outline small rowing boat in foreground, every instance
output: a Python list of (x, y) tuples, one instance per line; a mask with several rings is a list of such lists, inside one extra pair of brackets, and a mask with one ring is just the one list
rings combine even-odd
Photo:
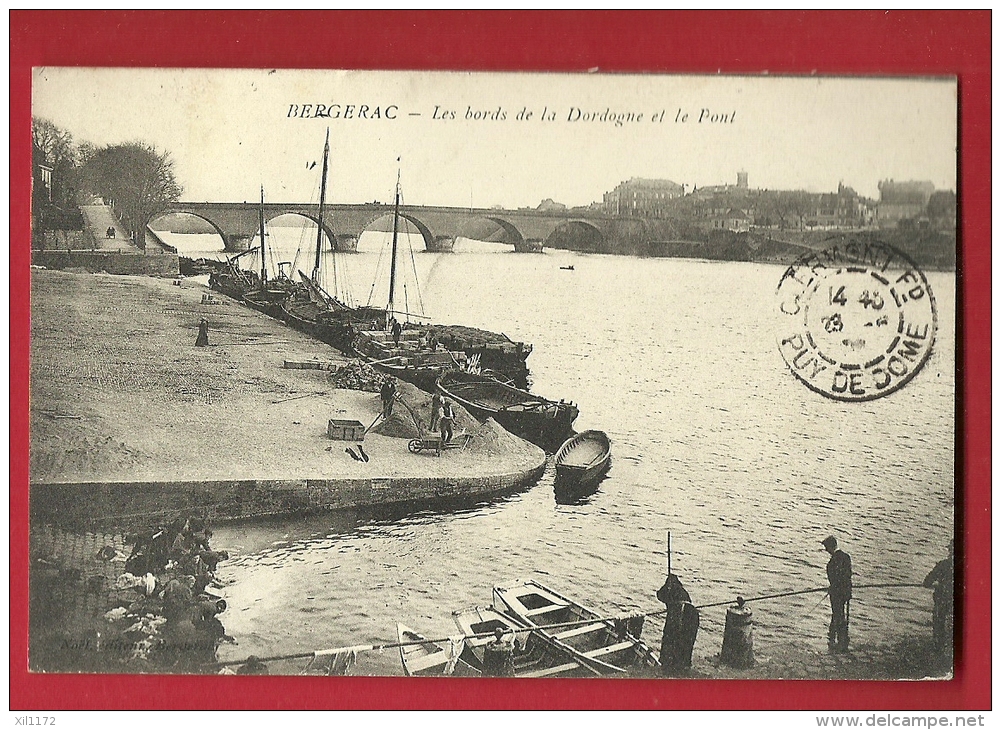
[(491, 607), (473, 607), (453, 612), (453, 619), (462, 633), (467, 637), (461, 659), (481, 673), (485, 671), (485, 660), (486, 646), (496, 641), (495, 632), (500, 631), (504, 640), (514, 639), (514, 676), (521, 678), (562, 677), (592, 677), (600, 674), (596, 669), (579, 661), (573, 653), (566, 650), (534, 631), (525, 631), (520, 623)]
[(504, 611), (523, 626), (537, 629), (542, 636), (573, 655), (575, 659), (605, 675), (624, 675), (627, 671), (658, 668), (660, 664), (649, 648), (638, 638), (643, 626), (606, 618), (535, 581), (493, 587), (495, 608)]
[(593, 430), (586, 430), (570, 438), (560, 447), (555, 456), (555, 467), (556, 471), (555, 484), (556, 488), (569, 488), (580, 489), (594, 484), (604, 476), (610, 466), (611, 460), (610, 441), (604, 432)]

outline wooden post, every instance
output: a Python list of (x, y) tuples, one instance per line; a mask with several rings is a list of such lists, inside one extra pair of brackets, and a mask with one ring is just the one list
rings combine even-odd
[(720, 657), (720, 662), (734, 668), (743, 669), (752, 667), (755, 663), (753, 651), (753, 630), (752, 613), (740, 597), (736, 606), (728, 607), (726, 617), (723, 641)]

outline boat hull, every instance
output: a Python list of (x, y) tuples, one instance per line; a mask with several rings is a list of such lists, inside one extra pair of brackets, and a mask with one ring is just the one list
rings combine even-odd
[(439, 392), (463, 406), (472, 415), (482, 422), (491, 417), (508, 431), (535, 444), (552, 453), (572, 431), (572, 425), (579, 412), (575, 404), (562, 402), (557, 403), (486, 377), (457, 372), (443, 375), (437, 385)]
[(246, 293), (241, 300), (249, 307), (255, 310), (277, 319), (284, 319), (282, 307), (282, 303), (287, 299), (290, 294), (286, 291), (277, 289), (266, 289), (253, 291)]
[[(595, 485), (605, 477), (611, 465), (611, 451), (609, 438), (603, 432), (590, 430), (582, 432), (567, 439), (556, 453), (554, 460), (556, 473), (555, 483), (556, 489), (571, 490), (584, 490)], [(574, 459), (574, 455), (585, 451), (589, 452), (585, 456)]]
[(593, 677), (599, 674), (595, 669), (579, 661), (572, 652), (566, 651), (536, 631), (525, 631), (523, 626), (492, 607), (473, 607), (453, 612), (453, 619), (461, 632), (467, 637), (461, 658), (468, 664), (481, 672), (485, 672), (485, 661), (486, 645), (496, 642), (495, 633), (498, 629), (502, 632), (502, 640), (514, 642), (514, 676), (519, 678), (566, 677)]
[(527, 581), (507, 586), (495, 586), (493, 591), (495, 607), (523, 625), (534, 629), (573, 655), (579, 661), (604, 675), (622, 676), (628, 673), (651, 673), (661, 665), (649, 648), (638, 638), (643, 627), (635, 628), (626, 623), (603, 618), (597, 613), (534, 581)]
[(354, 353), (361, 359), (388, 374), (412, 384), (424, 391), (431, 393), (435, 391), (437, 381), (444, 373), (456, 369), (458, 365), (456, 354), (440, 349), (431, 351), (419, 345), (420, 334), (406, 330), (398, 346), (394, 343), (388, 333), (379, 331), (363, 331), (356, 337), (352, 347)]
[(477, 676), (481, 673), (467, 664), (460, 655), (454, 662), (453, 667), (449, 671), (449, 664), (452, 657), (449, 641), (437, 642), (429, 640), (404, 624), (398, 623), (397, 628), (398, 643), (408, 645), (399, 647), (402, 666), (406, 676)]

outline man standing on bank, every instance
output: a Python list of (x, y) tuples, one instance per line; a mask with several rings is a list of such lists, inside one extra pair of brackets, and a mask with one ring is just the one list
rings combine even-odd
[(826, 567), (829, 583), (829, 592), (832, 614), (828, 638), (829, 649), (836, 653), (843, 653), (848, 650), (849, 638), (848, 634), (850, 613), (849, 605), (852, 595), (852, 564), (850, 556), (845, 552), (839, 549), (836, 537), (830, 536), (821, 542), (831, 557)]
[(954, 585), (954, 541), (950, 541), (948, 558), (941, 561), (929, 572), (923, 583), (925, 587), (934, 588), (933, 605), (933, 635), (936, 648), (940, 651), (944, 651), (951, 647), (953, 639)]
[(448, 444), (451, 440), (453, 436), (454, 412), (452, 405), (448, 399), (444, 399), (442, 405), (439, 420), (439, 425), (441, 436), (442, 444)]

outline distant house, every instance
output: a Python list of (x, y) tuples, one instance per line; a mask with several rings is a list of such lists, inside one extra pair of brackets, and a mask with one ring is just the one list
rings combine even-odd
[(567, 210), (567, 206), (565, 204), (559, 203), (550, 198), (547, 198), (538, 205), (536, 209), (537, 211), (552, 212), (563, 212)]
[(894, 227), (903, 219), (914, 219), (923, 215), (930, 198), (935, 191), (935, 187), (932, 181), (909, 181), (897, 182), (891, 179), (882, 181), (878, 185), (880, 196), (876, 216), (878, 225), (882, 227)]
[(749, 230), (753, 221), (750, 215), (739, 209), (733, 208), (728, 210), (722, 215), (716, 216), (711, 219), (713, 230), (726, 230), (734, 232), (745, 232)]
[(46, 154), (38, 144), (33, 144), (33, 201), (38, 201), (47, 204), (52, 204), (52, 174), (54, 169), (48, 162)]
[(616, 215), (659, 218), (669, 214), (669, 202), (684, 195), (684, 187), (672, 181), (664, 179), (633, 178), (619, 184), (615, 189), (603, 195), (604, 208), (609, 214)]

